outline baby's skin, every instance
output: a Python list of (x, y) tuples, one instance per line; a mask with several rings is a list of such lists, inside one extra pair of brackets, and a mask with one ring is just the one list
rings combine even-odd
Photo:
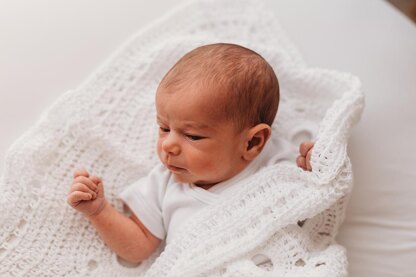
[(312, 169), (310, 162), (312, 151), (314, 144), (313, 142), (305, 142), (301, 144), (299, 148), (299, 155), (296, 160), (297, 165), (303, 169), (309, 171), (313, 170)]
[[(70, 206), (82, 213), (88, 218), (98, 231), (101, 237), (111, 249), (124, 259), (132, 263), (137, 263), (147, 258), (159, 245), (161, 240), (153, 235), (140, 221), (134, 214), (128, 217), (119, 212), (109, 204), (105, 198), (103, 182), (100, 177), (91, 175), (84, 169), (79, 169), (74, 172), (73, 181), (69, 190), (67, 201)], [(311, 171), (310, 157), (313, 149), (314, 143), (310, 142), (303, 142), (299, 148), (299, 155), (296, 160), (297, 165), (305, 170)]]
[(68, 202), (71, 206), (82, 213), (87, 216), (92, 216), (96, 214), (104, 208), (105, 202), (103, 185), (100, 177), (96, 176), (90, 176), (88, 172), (84, 169), (80, 169), (75, 171), (73, 177), (73, 181), (69, 191)]
[(145, 259), (153, 253), (159, 245), (161, 240), (151, 234), (135, 215), (128, 217), (116, 210), (105, 198), (103, 184), (100, 177), (91, 175), (84, 169), (79, 169), (74, 172), (72, 184), (70, 188), (67, 200), (68, 204), (72, 207), (85, 215), (97, 230), (100, 236), (111, 249), (128, 262), (137, 263)]

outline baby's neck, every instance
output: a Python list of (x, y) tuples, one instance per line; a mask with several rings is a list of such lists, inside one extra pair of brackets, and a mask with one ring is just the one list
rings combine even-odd
[(197, 186), (205, 190), (207, 190), (216, 185), (217, 184), (219, 184), (217, 183), (215, 184), (195, 184), (195, 186)]
[(201, 188), (205, 190), (209, 190), (212, 187), (216, 185), (226, 181), (233, 178), (239, 174), (247, 168), (247, 166), (252, 162), (247, 162), (240, 170), (231, 176), (225, 179), (215, 183), (211, 184), (200, 184), (194, 183), (194, 185)]

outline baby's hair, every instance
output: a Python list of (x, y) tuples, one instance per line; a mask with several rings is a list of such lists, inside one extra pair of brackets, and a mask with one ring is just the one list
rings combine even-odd
[(273, 69), (263, 57), (254, 51), (236, 44), (218, 43), (199, 47), (185, 54), (168, 72), (161, 81), (160, 86), (171, 91), (196, 83), (204, 88), (210, 88), (213, 92), (213, 114), (219, 115), (223, 118), (234, 122), (238, 130), (253, 126), (260, 123), (265, 123), (271, 126), (277, 113), (279, 101), (279, 86), (277, 78)]

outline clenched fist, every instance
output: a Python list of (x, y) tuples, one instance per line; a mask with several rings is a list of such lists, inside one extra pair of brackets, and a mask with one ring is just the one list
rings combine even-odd
[(74, 172), (74, 176), (72, 184), (69, 191), (67, 201), (70, 206), (88, 216), (96, 215), (100, 213), (103, 209), (106, 203), (106, 199), (104, 197), (104, 191), (102, 182), (100, 177), (96, 176), (90, 176), (88, 172), (84, 169), (79, 169)]

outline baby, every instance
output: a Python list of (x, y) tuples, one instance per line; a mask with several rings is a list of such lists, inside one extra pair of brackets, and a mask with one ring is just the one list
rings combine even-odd
[[(90, 175), (86, 170), (76, 170), (67, 201), (72, 207), (81, 212), (89, 219), (107, 245), (125, 260), (134, 263), (140, 262), (150, 256), (164, 239), (169, 243), (179, 231), (182, 223), (204, 207), (211, 205), (232, 194), (242, 180), (253, 174), (266, 165), (268, 151), (263, 151), (271, 135), (271, 127), (278, 109), (279, 99), (279, 87), (277, 78), (271, 66), (256, 52), (235, 44), (218, 43), (197, 48), (183, 56), (168, 72), (160, 83), (156, 93), (157, 122), (159, 126), (159, 136), (157, 144), (157, 151), (161, 164), (157, 165), (147, 176), (134, 183), (121, 192), (120, 197), (132, 213), (128, 218), (110, 205), (104, 196), (103, 184), (99, 177)], [(310, 171), (310, 155), (313, 147), (313, 143), (303, 143), (300, 148), (300, 155), (297, 160), (297, 165)]]

